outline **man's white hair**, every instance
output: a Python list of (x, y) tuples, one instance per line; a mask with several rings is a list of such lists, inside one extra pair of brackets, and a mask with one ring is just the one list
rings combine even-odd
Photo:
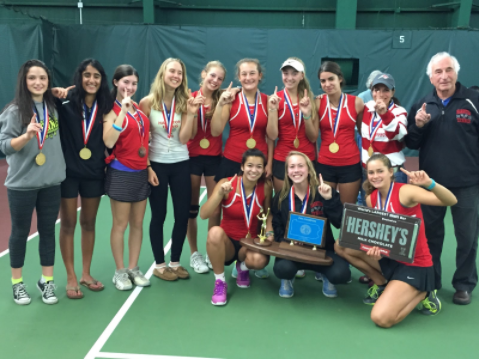
[(460, 65), (456, 58), (448, 53), (446, 52), (439, 52), (432, 57), (427, 67), (426, 72), (429, 78), (430, 77), (432, 76), (432, 66), (436, 63), (442, 59), (447, 57), (450, 58), (453, 64), (456, 74), (458, 74), (460, 70)]
[(366, 86), (369, 90), (371, 87), (371, 85), (375, 77), (382, 73), (383, 72), (379, 70), (376, 70), (372, 71), (368, 78), (366, 84)]

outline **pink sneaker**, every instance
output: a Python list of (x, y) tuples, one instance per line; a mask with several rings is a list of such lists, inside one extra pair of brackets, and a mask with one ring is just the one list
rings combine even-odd
[(249, 274), (249, 270), (243, 271), (240, 267), (240, 263), (238, 260), (236, 263), (236, 269), (238, 273), (238, 275), (236, 279), (237, 286), (241, 288), (246, 288), (250, 287), (250, 281)]
[(211, 302), (212, 304), (217, 306), (224, 305), (227, 303), (227, 283), (221, 280), (216, 280), (213, 294)]

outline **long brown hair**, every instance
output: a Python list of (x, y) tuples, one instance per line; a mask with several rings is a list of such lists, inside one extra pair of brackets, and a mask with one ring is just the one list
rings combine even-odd
[[(369, 158), (366, 163), (366, 172), (367, 170), (368, 164), (373, 161), (380, 160), (388, 169), (389, 170), (393, 169), (390, 159), (385, 155), (384, 154), (376, 153)], [(366, 196), (370, 196), (375, 189), (374, 186), (370, 183), (368, 179), (366, 179), (362, 185), (364, 190), (365, 190)], [(391, 182), (394, 181), (394, 173), (391, 177)]]
[[(215, 90), (212, 95), (212, 103), (209, 109), (206, 114), (210, 118), (213, 114), (219, 101), (222, 91), (220, 88), (216, 90)], [(205, 71), (206, 77), (208, 72), (211, 68), (216, 67), (222, 69), (224, 72), (224, 79), (227, 73), (226, 69), (223, 64), (219, 61), (215, 60), (216, 61), (211, 61), (207, 63), (202, 72), (204, 73)], [(201, 81), (199, 85), (202, 87), (205, 79), (201, 79)]]
[(296, 151), (290, 151), (285, 160), (285, 173), (283, 185), (279, 195), (279, 199), (278, 206), (280, 211), (281, 205), (283, 200), (286, 199), (293, 184), (292, 180), (288, 177), (288, 162), (291, 156), (301, 156), (305, 161), (308, 168), (308, 179), (310, 194), (310, 200), (311, 204), (314, 201), (319, 184), (317, 178), (316, 172), (314, 166), (309, 158), (303, 153)]

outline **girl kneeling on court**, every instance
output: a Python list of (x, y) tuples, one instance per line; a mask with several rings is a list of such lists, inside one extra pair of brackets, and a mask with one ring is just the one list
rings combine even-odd
[[(229, 266), (236, 260), (237, 275), (236, 282), (238, 287), (245, 288), (250, 287), (249, 269), (259, 270), (264, 268), (269, 261), (269, 257), (249, 250), (240, 244), (240, 238), (257, 238), (258, 216), (262, 210), (264, 214), (271, 208), (272, 190), (270, 183), (265, 181), (266, 158), (262, 151), (254, 148), (246, 151), (242, 157), (240, 176), (235, 175), (231, 177), (222, 179), (217, 183), (212, 195), (202, 207), (200, 213), (201, 219), (209, 219), (222, 204), (222, 218), (221, 225), (212, 227), (208, 233), (207, 244), (207, 252), (212, 264), (215, 277), (215, 285), (212, 300), (212, 305), (223, 305), (227, 303), (227, 285), (224, 273), (224, 266)], [(268, 240), (273, 240), (272, 227), (272, 216), (270, 212), (267, 221), (267, 229)]]
[(55, 227), (60, 205), (60, 184), (65, 178), (65, 163), (58, 131), (58, 119), (51, 88), (51, 80), (49, 72), (45, 64), (38, 60), (29, 60), (20, 67), (14, 100), (4, 110), (0, 116), (0, 149), (5, 155), (9, 167), (5, 185), (7, 189), (12, 228), (9, 240), (9, 249), (14, 301), (21, 305), (29, 304), (31, 299), (25, 288), (22, 275), (25, 258), (27, 241), (30, 229), (33, 210), (37, 212), (37, 226), (39, 237), (39, 248), (42, 277), (36, 284), (42, 295), (42, 301), (47, 304), (56, 304), (58, 300), (54, 292), (53, 271), (55, 255)]
[[(138, 286), (149, 286), (150, 282), (139, 269), (138, 262), (143, 236), (143, 222), (147, 199), (150, 194), (147, 171), (150, 123), (148, 118), (131, 99), (134, 95), (137, 89), (139, 78), (137, 71), (131, 65), (120, 65), (115, 70), (112, 82), (113, 83), (112, 96), (115, 100), (113, 110), (104, 117), (103, 136), (104, 142), (107, 148), (112, 149), (111, 155), (105, 160), (108, 165), (105, 186), (106, 193), (110, 198), (113, 221), (111, 236), (111, 245), (116, 267), (113, 282), (118, 290), (128, 290), (132, 289), (132, 283)], [(124, 268), (124, 232), (129, 225), (129, 255), (128, 268)]]
[(374, 306), (371, 313), (371, 320), (380, 327), (389, 328), (403, 320), (421, 301), (422, 311), (425, 315), (435, 315), (441, 310), (441, 303), (436, 295), (433, 264), (427, 241), (424, 222), (420, 204), (435, 206), (452, 206), (457, 203), (456, 197), (447, 189), (433, 180), (423, 171), (410, 172), (401, 169), (408, 177), (409, 184), (394, 183), (394, 172), (389, 158), (382, 154), (375, 154), (366, 162), (367, 179), (364, 184), (367, 206), (373, 208), (421, 219), (413, 263), (407, 263), (386, 258), (381, 258), (379, 247), (374, 247), (366, 252), (341, 247), (336, 243), (336, 252), (374, 281), (374, 285), (368, 290), (368, 296), (364, 299), (364, 303)]
[(283, 185), (281, 190), (274, 199), (272, 208), (273, 218), (272, 223), (274, 230), (275, 241), (279, 242), (284, 241), (286, 225), (290, 211), (318, 216), (327, 218), (325, 234), (325, 243), (326, 255), (334, 260), (330, 266), (313, 265), (280, 258), (276, 258), (274, 266), (274, 274), (281, 279), (281, 285), (278, 296), (289, 298), (294, 295), (293, 281), (298, 270), (314, 270), (323, 282), (323, 294), (327, 297), (337, 297), (337, 291), (333, 284), (346, 284), (350, 279), (349, 263), (334, 253), (334, 239), (331, 228), (331, 223), (339, 229), (342, 219), (343, 206), (338, 192), (322, 181), (322, 176), (318, 175), (321, 182), (317, 183), (315, 168), (306, 154), (296, 151), (291, 151), (287, 156), (285, 162), (285, 173)]

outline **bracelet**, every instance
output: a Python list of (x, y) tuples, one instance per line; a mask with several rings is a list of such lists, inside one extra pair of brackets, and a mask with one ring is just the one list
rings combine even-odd
[(274, 231), (267, 231), (266, 234), (267, 238), (268, 237), (272, 235), (273, 236), (274, 235)]
[(120, 132), (121, 130), (122, 132), (122, 128), (118, 126), (114, 123), (112, 125), (114, 129)]
[(436, 183), (433, 179), (430, 180), (432, 181), (431, 184), (427, 187), (425, 188), (430, 191), (435, 187)]
[(151, 167), (150, 163), (148, 166), (147, 164), (147, 167)]
[(278, 110), (274, 108), (270, 108), (267, 110), (272, 111), (278, 111)]
[(303, 119), (306, 120), (310, 120), (312, 116), (311, 114), (309, 117), (307, 117), (303, 115)]

